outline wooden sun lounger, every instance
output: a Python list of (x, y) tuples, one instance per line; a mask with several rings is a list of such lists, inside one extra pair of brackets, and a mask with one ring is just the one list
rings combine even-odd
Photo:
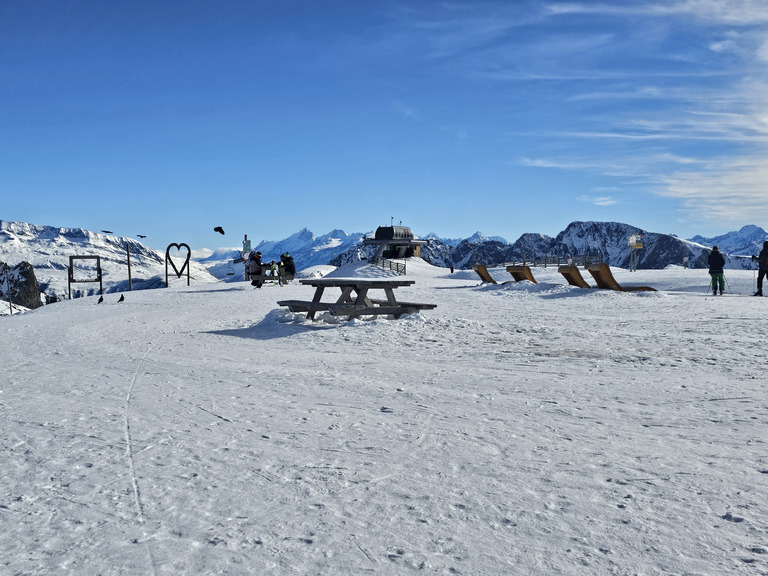
[(511, 265), (506, 267), (506, 269), (513, 277), (516, 282), (527, 280), (533, 283), (537, 283), (532, 274), (530, 267), (526, 265)]
[(477, 265), (473, 265), (473, 269), (480, 277), (483, 282), (495, 284), (497, 283), (490, 274), (487, 269), (485, 265), (479, 264), (475, 264)]
[(599, 267), (590, 267), (588, 270), (595, 280), (598, 288), (620, 291), (656, 291), (655, 289), (647, 286), (631, 287), (622, 287), (615, 279), (609, 267), (606, 263), (602, 263)]
[(572, 265), (568, 266), (567, 265), (558, 267), (558, 272), (567, 280), (569, 285), (585, 288), (590, 288), (589, 284), (584, 279), (577, 266)]

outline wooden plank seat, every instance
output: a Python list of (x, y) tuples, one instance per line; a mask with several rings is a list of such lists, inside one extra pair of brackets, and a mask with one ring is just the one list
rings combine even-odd
[(609, 267), (605, 262), (596, 267), (590, 267), (588, 270), (595, 280), (598, 288), (620, 291), (657, 291), (654, 288), (645, 286), (623, 287), (616, 281)]
[[(410, 313), (415, 312), (421, 310), (430, 310), (436, 308), (437, 304), (426, 303), (422, 303), (406, 302), (399, 301), (396, 303), (396, 307), (408, 309), (411, 310), (405, 313)], [(376, 299), (371, 299), (370, 302), (381, 307), (390, 305), (389, 301)]]
[(276, 302), (278, 305), (288, 307), (291, 312), (305, 312), (328, 311), (335, 303), (323, 302), (316, 302), (300, 300), (285, 300)]
[(506, 267), (506, 269), (512, 276), (516, 282), (527, 280), (533, 283), (538, 283), (533, 276), (530, 267), (526, 265), (511, 265)]
[(334, 316), (347, 316), (354, 317), (372, 315), (393, 315), (397, 318), (404, 314), (416, 313), (422, 310), (428, 310), (436, 308), (436, 304), (406, 302), (398, 302), (393, 305), (385, 300), (371, 300), (369, 304), (357, 304), (349, 302), (319, 302), (296, 300), (277, 301), (278, 306), (285, 306), (293, 313), (303, 313), (328, 312)]
[(566, 265), (558, 267), (558, 272), (567, 280), (569, 285), (585, 288), (590, 288), (590, 286), (584, 279), (576, 265)]

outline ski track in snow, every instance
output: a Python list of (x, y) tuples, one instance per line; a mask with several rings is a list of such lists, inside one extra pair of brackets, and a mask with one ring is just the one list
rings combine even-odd
[[(438, 309), (398, 319), (309, 321), (275, 306), (279, 298), (311, 298), (311, 289), (297, 284), (255, 290), (244, 284), (129, 292), (123, 304), (98, 305), (89, 297), (2, 319), (4, 377), (0, 389), (4, 467), (0, 489), (0, 567), (8, 574), (583, 574), (768, 574), (768, 458), (766, 451), (765, 341), (768, 336), (768, 299), (707, 296), (701, 271), (615, 272), (619, 282), (658, 285), (666, 292), (635, 294), (570, 288), (552, 271), (534, 270), (540, 284), (482, 286), (474, 276), (415, 266), (416, 286), (400, 289), (402, 299), (438, 303)], [(753, 275), (729, 273), (730, 284), (748, 286)]]
[[(131, 482), (138, 520), (142, 525), (146, 523), (137, 474), (136, 476), (135, 461), (133, 451), (133, 443), (131, 438), (130, 417), (130, 411), (131, 401), (137, 377), (147, 357), (153, 349), (151, 344), (139, 362), (137, 367), (131, 378), (125, 403), (125, 412), (124, 427), (126, 443), (126, 451), (130, 472)], [(152, 552), (151, 547), (147, 542), (145, 533), (145, 538), (144, 543), (146, 547), (151, 569), (151, 574), (155, 575), (157, 573), (155, 561)]]

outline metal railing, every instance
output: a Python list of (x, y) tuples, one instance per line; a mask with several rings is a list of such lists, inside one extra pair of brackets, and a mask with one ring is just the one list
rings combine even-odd
[(395, 271), (399, 275), (406, 275), (406, 265), (407, 264), (384, 258), (370, 260), (370, 264), (381, 268), (387, 270)]

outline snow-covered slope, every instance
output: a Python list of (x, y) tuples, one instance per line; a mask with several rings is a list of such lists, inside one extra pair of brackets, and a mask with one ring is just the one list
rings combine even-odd
[[(17, 222), (0, 221), (0, 260), (12, 264), (25, 261), (33, 266), (35, 275), (43, 293), (50, 298), (60, 299), (66, 297), (68, 289), (68, 269), (70, 256), (99, 256), (101, 260), (104, 292), (125, 291), (129, 290), (127, 245), (130, 254), (132, 286), (135, 290), (165, 286), (165, 254), (148, 248), (134, 239), (103, 234), (81, 229), (60, 228)], [(97, 278), (95, 261), (75, 260), (76, 280)], [(190, 264), (191, 276), (195, 282), (209, 283), (218, 281), (204, 267), (191, 259)], [(98, 283), (78, 283), (72, 285), (72, 290), (82, 294), (93, 294), (98, 292)], [(172, 249), (171, 257), (176, 256), (177, 269), (183, 265), (178, 250)], [(170, 268), (170, 281), (176, 281), (174, 273)], [(186, 283), (186, 278), (178, 281)]]
[[(732, 296), (709, 297), (705, 270), (613, 270), (620, 283), (651, 285), (666, 291), (637, 294), (569, 288), (553, 269), (535, 269), (539, 284), (482, 285), (472, 271), (450, 271), (409, 260), (409, 276), (417, 283), (397, 290), (399, 299), (438, 304), (436, 309), (401, 318), (351, 321), (319, 315), (316, 323), (278, 308), (277, 299), (310, 299), (313, 289), (299, 284), (255, 290), (245, 283), (181, 286), (130, 293), (122, 304), (85, 297), (0, 319), (4, 333), (0, 387), (0, 448), (5, 457), (0, 486), (0, 565), (6, 574), (235, 574), (242, 575), (331, 574), (338, 576), (410, 574), (645, 574), (756, 575), (768, 571), (768, 475), (765, 343), (768, 338), (768, 299), (737, 296), (753, 289), (752, 271), (727, 272)], [(499, 281), (512, 279), (503, 269), (494, 269)]]

